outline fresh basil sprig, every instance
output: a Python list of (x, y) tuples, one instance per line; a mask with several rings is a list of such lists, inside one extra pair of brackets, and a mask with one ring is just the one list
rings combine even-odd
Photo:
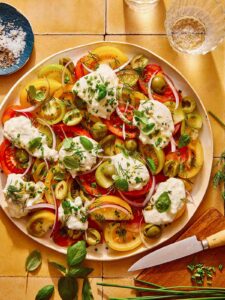
[(25, 267), (27, 272), (32, 272), (36, 270), (41, 265), (42, 261), (41, 253), (37, 250), (33, 250), (35, 251), (32, 251), (29, 255), (26, 260)]
[(54, 291), (54, 286), (52, 285), (49, 285), (45, 286), (39, 290), (35, 298), (35, 300), (49, 300), (51, 297)]
[(63, 300), (73, 300), (77, 299), (78, 287), (76, 278), (84, 278), (84, 283), (82, 292), (84, 296), (81, 297), (86, 300), (92, 300), (91, 295), (92, 295), (91, 290), (87, 277), (93, 270), (92, 268), (86, 268), (81, 265), (85, 258), (87, 253), (85, 241), (80, 241), (72, 245), (67, 248), (67, 267), (57, 262), (53, 261), (49, 261), (49, 264), (57, 269), (63, 276), (61, 276), (58, 282), (58, 289), (60, 296)]

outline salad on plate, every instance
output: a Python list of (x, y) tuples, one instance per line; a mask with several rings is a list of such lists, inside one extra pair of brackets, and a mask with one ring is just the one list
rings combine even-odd
[(66, 247), (80, 240), (85, 240), (88, 246), (95, 246), (104, 242), (113, 251), (129, 251), (150, 243), (162, 236), (165, 227), (174, 222), (185, 213), (187, 201), (192, 201), (191, 194), (194, 178), (199, 172), (203, 164), (203, 151), (199, 135), (203, 123), (194, 98), (183, 94), (160, 65), (151, 62), (148, 58), (141, 54), (129, 57), (118, 48), (111, 46), (101, 46), (85, 54), (75, 63), (69, 57), (62, 57), (57, 64), (48, 64), (40, 68), (36, 78), (21, 88), (18, 104), (7, 106), (1, 119), (4, 138), (0, 146), (0, 166), (7, 178), (3, 192), (10, 217), (24, 220), (28, 234), (41, 239), (46, 236), (59, 246)]

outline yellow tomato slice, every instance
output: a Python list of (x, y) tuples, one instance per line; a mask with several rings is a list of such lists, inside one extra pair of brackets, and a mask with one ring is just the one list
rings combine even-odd
[(104, 237), (107, 244), (111, 249), (118, 251), (129, 251), (134, 249), (141, 245), (142, 242), (141, 239), (139, 232), (134, 232), (130, 227), (129, 229), (129, 225), (120, 223), (116, 223), (112, 222), (114, 223), (109, 223), (105, 226), (104, 231)]

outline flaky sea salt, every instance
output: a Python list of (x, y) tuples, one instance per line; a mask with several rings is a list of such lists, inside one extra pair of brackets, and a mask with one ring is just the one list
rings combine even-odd
[(25, 40), (26, 34), (21, 27), (16, 26), (13, 22), (8, 23), (3, 25), (0, 19), (0, 47), (1, 51), (11, 52), (14, 58), (14, 63), (18, 63), (19, 59), (25, 48), (26, 42)]

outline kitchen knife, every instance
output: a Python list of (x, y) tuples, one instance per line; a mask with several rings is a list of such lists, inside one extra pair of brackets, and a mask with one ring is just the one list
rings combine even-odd
[(212, 235), (201, 241), (198, 240), (196, 236), (193, 236), (171, 244), (153, 252), (145, 256), (139, 260), (130, 267), (128, 271), (134, 271), (151, 267), (159, 265), (168, 262), (176, 260), (180, 258), (185, 257), (198, 252), (205, 250), (209, 248), (214, 248), (225, 245), (225, 229)]

